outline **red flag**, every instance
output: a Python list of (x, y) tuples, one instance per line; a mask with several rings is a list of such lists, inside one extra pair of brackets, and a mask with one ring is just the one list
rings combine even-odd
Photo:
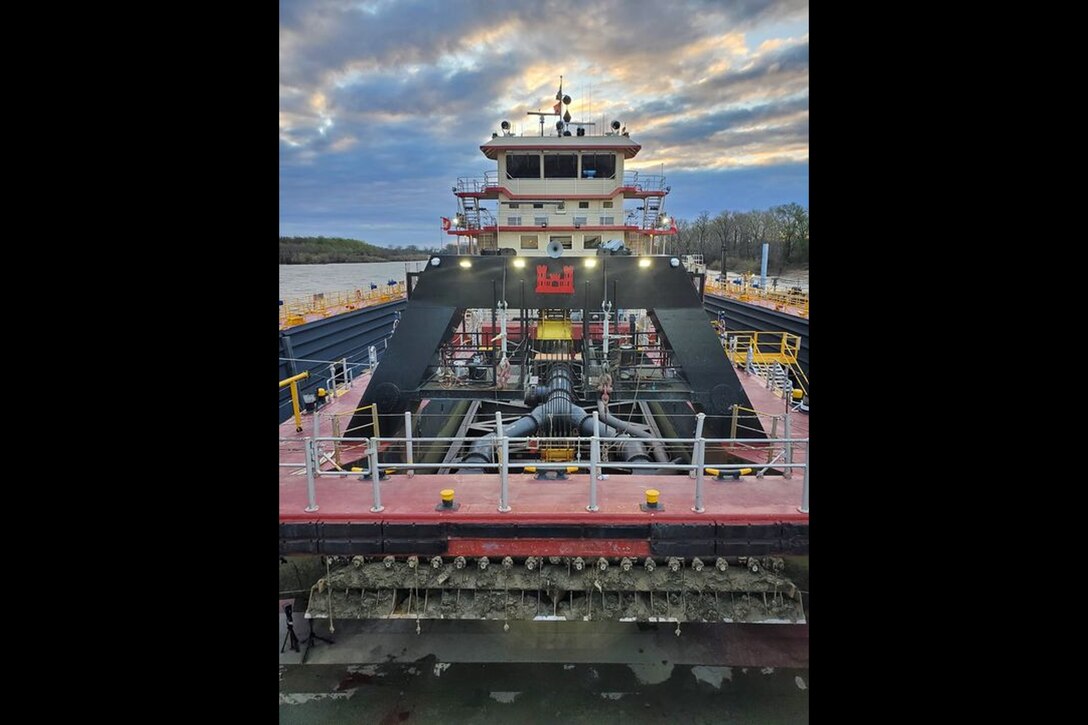
[(449, 231), (451, 224), (450, 219), (445, 217), (441, 217), (442, 230)]
[(555, 114), (559, 114), (559, 113), (561, 109), (561, 102), (562, 101), (558, 102), (553, 106), (553, 110)]

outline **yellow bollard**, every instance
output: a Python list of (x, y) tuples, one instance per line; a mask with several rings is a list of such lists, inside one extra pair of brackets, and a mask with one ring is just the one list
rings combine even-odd
[(444, 489), (440, 491), (440, 502), (435, 508), (436, 511), (455, 511), (460, 508), (460, 504), (454, 501), (455, 489)]
[(660, 491), (656, 489), (645, 489), (645, 503), (640, 504), (640, 510), (650, 512), (663, 511), (664, 507), (659, 503)]

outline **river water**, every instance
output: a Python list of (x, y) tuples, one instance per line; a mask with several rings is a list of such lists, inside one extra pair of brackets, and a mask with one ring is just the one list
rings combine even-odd
[(358, 289), (369, 290), (371, 282), (383, 288), (391, 279), (397, 282), (406, 281), (406, 271), (421, 271), (427, 260), (409, 262), (355, 263), (346, 263), (311, 265), (279, 265), (279, 289), (280, 299), (308, 296), (315, 293), (328, 293)]

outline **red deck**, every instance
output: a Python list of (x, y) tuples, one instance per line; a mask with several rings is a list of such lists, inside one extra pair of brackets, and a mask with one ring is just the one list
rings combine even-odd
[[(498, 513), (499, 476), (491, 474), (438, 474), (395, 475), (381, 483), (381, 497), (385, 510), (378, 514), (371, 513), (372, 483), (352, 477), (318, 478), (316, 484), (318, 512), (307, 513), (306, 477), (284, 469), (280, 479), (280, 518), (281, 522), (390, 520), (490, 522), (501, 521), (546, 521), (552, 523), (590, 523), (601, 520), (611, 523), (643, 523), (647, 521), (753, 523), (776, 521), (807, 522), (808, 516), (797, 511), (801, 500), (802, 478), (799, 474), (790, 480), (774, 476), (758, 480), (754, 476), (720, 482), (708, 477), (704, 481), (704, 514), (693, 513), (695, 480), (685, 476), (613, 475), (598, 484), (598, 512), (588, 512), (589, 474), (572, 474), (566, 481), (538, 481), (530, 474), (512, 474), (509, 478), (509, 513)], [(441, 489), (453, 488), (460, 507), (455, 513), (434, 511)], [(646, 488), (658, 488), (664, 510), (652, 513), (640, 511)]]
[[(777, 476), (746, 476), (738, 480), (717, 481), (708, 475), (704, 480), (703, 497), (704, 513), (693, 513), (695, 480), (687, 475), (658, 476), (614, 474), (597, 484), (598, 512), (586, 511), (589, 500), (589, 472), (572, 473), (566, 481), (539, 481), (531, 474), (509, 475), (509, 513), (498, 512), (500, 481), (498, 474), (439, 474), (418, 472), (413, 478), (399, 472), (381, 484), (382, 513), (372, 513), (372, 482), (358, 480), (357, 476), (317, 477), (316, 486), (317, 512), (307, 513), (307, 485), (304, 467), (280, 469), (280, 522), (335, 521), (406, 521), (433, 522), (445, 519), (463, 522), (545, 522), (561, 524), (670, 522), (675, 523), (755, 523), (784, 522), (807, 523), (808, 515), (799, 512), (803, 477), (799, 468), (790, 480)], [(738, 373), (756, 409), (779, 413), (785, 404), (756, 382), (758, 378)], [(368, 378), (362, 377), (351, 392), (330, 403), (322, 412), (326, 414), (352, 410), (361, 396)], [(313, 432), (312, 416), (304, 415), (301, 434), (295, 433), (293, 418), (280, 425), (280, 437), (299, 441)], [(453, 512), (435, 512), (440, 490), (453, 487), (460, 509)], [(663, 510), (650, 513), (639, 508), (647, 488), (659, 489)], [(281, 443), (281, 462), (303, 461), (300, 443)], [(794, 438), (807, 436), (807, 414), (794, 414)], [(330, 435), (330, 427), (323, 415), (321, 435)], [(795, 461), (804, 461), (803, 446), (795, 453)]]
[[(752, 404), (752, 408), (759, 411), (779, 415), (785, 412), (785, 401), (767, 389), (764, 380), (757, 375), (747, 373), (743, 370), (736, 370), (737, 375)], [(809, 413), (793, 412), (791, 416), (791, 438), (795, 439), (808, 438)], [(730, 453), (755, 464), (767, 464), (767, 456), (764, 450), (731, 448)], [(793, 448), (793, 463), (805, 463), (807, 455), (807, 446), (796, 444)], [(784, 425), (780, 422), (773, 438), (785, 438)], [(794, 476), (800, 476), (803, 469), (794, 469)], [(771, 433), (764, 420), (765, 433), (770, 437)], [(743, 431), (739, 431), (737, 437), (744, 438)]]

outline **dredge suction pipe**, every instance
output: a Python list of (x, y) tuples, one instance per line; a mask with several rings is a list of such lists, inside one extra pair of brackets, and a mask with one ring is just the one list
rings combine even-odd
[[(503, 436), (508, 437), (529, 437), (539, 429), (570, 428), (586, 436), (593, 436), (593, 418), (587, 411), (574, 403), (573, 382), (573, 372), (567, 363), (556, 363), (549, 367), (547, 385), (537, 386), (529, 392), (527, 403), (543, 400), (525, 416), (503, 427)], [(626, 462), (650, 461), (643, 443), (601, 420), (601, 436), (623, 439), (621, 450)], [(496, 433), (491, 433), (479, 438), (460, 462), (464, 464), (493, 462), (493, 452)], [(458, 473), (483, 473), (485, 469), (474, 467), (461, 467)]]

